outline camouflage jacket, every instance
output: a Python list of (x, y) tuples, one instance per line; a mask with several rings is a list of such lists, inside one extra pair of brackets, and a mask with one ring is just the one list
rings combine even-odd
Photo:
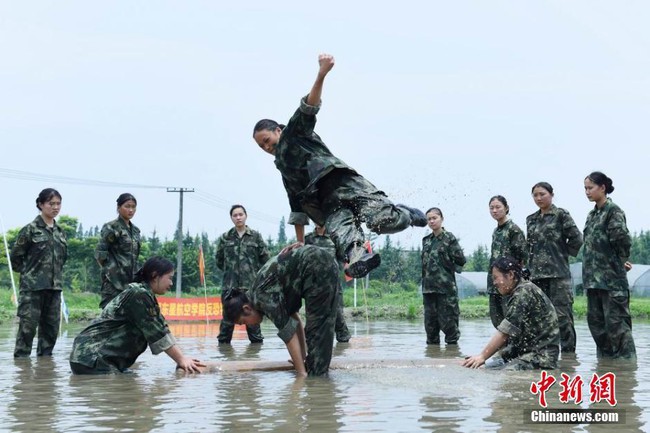
[(275, 167), (280, 171), (285, 188), (288, 195), (291, 212), (288, 223), (292, 224), (307, 225), (309, 221), (308, 216), (320, 224), (324, 224), (324, 216), (321, 211), (317, 191), (317, 182), (333, 170), (338, 169), (356, 173), (352, 168), (333, 155), (314, 130), (316, 119), (320, 106), (312, 106), (307, 104), (305, 96), (301, 101), (300, 106), (284, 128), (275, 149)]
[(335, 245), (331, 239), (328, 235), (320, 235), (314, 232), (312, 232), (305, 235), (305, 242), (304, 240), (305, 245), (313, 245), (328, 249), (335, 255), (336, 251)]
[(105, 364), (111, 365), (122, 371), (130, 367), (145, 350), (149, 346), (154, 356), (172, 347), (176, 343), (160, 310), (156, 297), (147, 285), (138, 283), (132, 283), (103, 309), (100, 317), (96, 319), (75, 338), (70, 356), (70, 361), (91, 368), (95, 367), (97, 359), (102, 359)]
[(548, 278), (570, 278), (568, 255), (576, 257), (583, 242), (582, 235), (568, 211), (552, 205), (546, 214), (542, 214), (540, 210), (528, 216), (526, 220), (527, 224), (528, 259), (527, 264), (533, 280)]
[(20, 291), (62, 290), (63, 284), (63, 267), (67, 258), (67, 240), (61, 227), (54, 222), (54, 226), (50, 229), (39, 214), (32, 222), (21, 229), (11, 250), (10, 258), (13, 270), (21, 274), (20, 283)]
[[(279, 331), (278, 336), (286, 343), (290, 340), (297, 330), (298, 323), (291, 315), (300, 311), (304, 294), (309, 291), (327, 289), (336, 290), (339, 284), (338, 273), (338, 265), (329, 250), (313, 245), (305, 245), (282, 255), (278, 255), (270, 259), (259, 271), (252, 287), (249, 291), (249, 297), (254, 308), (270, 319)], [(319, 307), (312, 306), (313, 312)]]
[(491, 248), (490, 267), (488, 271), (487, 293), (499, 293), (493, 283), (491, 275), (491, 268), (493, 264), (499, 257), (506, 256), (510, 256), (524, 264), (526, 260), (527, 252), (527, 248), (525, 236), (523, 232), (512, 220), (508, 220), (505, 224), (496, 227), (493, 232)]
[(255, 278), (257, 272), (269, 258), (269, 253), (266, 245), (260, 233), (247, 227), (242, 237), (238, 236), (235, 226), (219, 238), (217, 246), (216, 257), (216, 264), (219, 269), (223, 271), (222, 291), (229, 290), (235, 288), (250, 288)]
[(108, 281), (117, 290), (124, 290), (128, 285), (134, 281), (134, 276), (138, 269), (138, 260), (141, 247), (141, 239), (140, 230), (133, 224), (128, 225), (123, 219), (118, 217), (117, 219), (107, 223), (102, 228), (99, 241), (95, 250), (95, 257), (101, 264), (102, 279)]
[(626, 223), (626, 218), (624, 212), (608, 198), (604, 206), (600, 209), (594, 207), (587, 216), (584, 233), (583, 266), (582, 270), (583, 284), (584, 289), (600, 289), (616, 291), (628, 290), (629, 286), (626, 275), (624, 264), (629, 258), (631, 245), (631, 238)]
[(453, 234), (443, 229), (440, 235), (435, 236), (433, 232), (423, 238), (421, 260), (422, 258), (422, 293), (457, 294), (455, 274), (456, 272), (460, 273), (466, 261), (463, 251), (457, 240)]
[(542, 360), (542, 365), (553, 369), (558, 357), (560, 340), (559, 325), (555, 309), (549, 298), (545, 295), (539, 287), (528, 281), (521, 280), (507, 298), (505, 318), (497, 328), (501, 332), (508, 335), (508, 343), (502, 353), (507, 360), (531, 354)]

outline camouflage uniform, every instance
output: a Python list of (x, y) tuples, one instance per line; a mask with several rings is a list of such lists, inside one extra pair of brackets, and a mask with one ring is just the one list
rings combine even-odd
[(349, 248), (354, 245), (363, 246), (364, 238), (361, 224), (365, 222), (369, 229), (379, 234), (389, 234), (399, 232), (411, 226), (411, 217), (408, 210), (392, 203), (385, 194), (342, 161), (333, 155), (314, 130), (316, 115), (321, 107), (308, 105), (304, 96), (298, 109), (283, 130), (275, 149), (275, 166), (281, 173), (283, 182), (288, 195), (291, 212), (288, 223), (295, 225), (307, 225), (310, 218), (321, 226), (326, 226), (329, 234), (337, 249), (337, 257), (341, 262), (346, 261), (346, 254)]
[[(223, 298), (232, 288), (250, 288), (255, 278), (257, 272), (269, 258), (268, 249), (260, 233), (247, 227), (241, 238), (234, 227), (220, 237), (217, 244), (216, 261), (217, 267), (224, 272), (221, 295), (223, 304)], [(233, 323), (223, 319), (220, 324), (220, 332), (217, 339), (221, 343), (231, 343), (234, 327)], [(246, 326), (249, 340), (253, 343), (263, 343), (263, 336), (259, 325)]]
[(95, 251), (95, 257), (101, 265), (101, 276), (102, 282), (100, 308), (104, 308), (113, 298), (128, 287), (134, 280), (134, 276), (138, 269), (138, 259), (141, 247), (141, 240), (140, 231), (134, 224), (128, 224), (122, 217), (107, 223), (102, 228), (99, 241)]
[[(351, 336), (345, 320), (342, 289), (342, 285), (339, 278), (338, 292), (339, 296), (339, 302), (337, 307), (335, 329), (336, 338), (338, 342), (347, 342), (350, 340)], [(330, 252), (335, 260), (335, 246), (328, 235), (320, 235), (314, 232), (306, 234), (305, 239), (305, 244), (315, 245), (326, 249)], [(342, 268), (340, 264), (338, 268)]]
[(305, 302), (306, 323), (304, 328), (308, 354), (305, 363), (308, 374), (316, 376), (326, 374), (332, 357), (336, 311), (338, 303), (339, 268), (328, 249), (306, 244), (283, 255), (278, 255), (267, 262), (259, 272), (249, 294), (253, 307), (271, 320), (279, 331), (278, 335), (285, 343), (289, 342), (298, 329), (298, 323), (291, 315), (300, 311), (303, 298)]
[(146, 284), (132, 283), (104, 308), (99, 318), (95, 320), (75, 338), (69, 359), (74, 374), (95, 374), (115, 372), (123, 372), (135, 362), (137, 358), (149, 346), (154, 356), (177, 344), (160, 310), (156, 297)]
[(490, 265), (488, 270), (487, 283), (487, 291), (489, 298), (489, 304), (490, 316), (492, 323), (496, 329), (503, 319), (505, 312), (507, 299), (498, 293), (497, 289), (493, 282), (491, 272), (493, 263), (500, 257), (509, 256), (519, 261), (524, 264), (527, 254), (527, 249), (526, 240), (523, 232), (511, 219), (502, 225), (495, 228), (493, 232), (492, 239)]
[(598, 357), (637, 357), (632, 332), (632, 325), (629, 306), (629, 287), (624, 266), (630, 255), (631, 241), (624, 212), (608, 198), (601, 210), (596, 207), (588, 214), (584, 231), (583, 270), (583, 284), (587, 294), (588, 307), (587, 318), (590, 330), (597, 347)]
[(517, 370), (540, 369), (556, 369), (559, 352), (560, 334), (557, 316), (555, 310), (549, 298), (539, 288), (529, 281), (521, 280), (507, 299), (505, 317), (497, 328), (501, 332), (508, 335), (508, 342), (506, 346), (500, 353), (504, 360), (510, 363), (509, 367)]
[(577, 255), (583, 242), (581, 233), (568, 211), (551, 204), (550, 209), (544, 214), (539, 211), (527, 216), (528, 267), (531, 273), (531, 280), (548, 296), (555, 307), (559, 322), (561, 339), (561, 348), (563, 352), (575, 352), (576, 342), (573, 314), (573, 295), (568, 257)]
[(51, 355), (58, 336), (61, 310), (61, 294), (63, 282), (63, 267), (67, 258), (67, 243), (64, 232), (56, 222), (50, 229), (40, 215), (20, 230), (10, 255), (13, 270), (21, 274), (17, 314), (19, 322), (14, 353), (15, 357), (27, 356), (31, 354), (33, 340), (38, 328), (37, 356)]
[(459, 316), (458, 291), (456, 285), (455, 272), (461, 272), (466, 260), (463, 251), (454, 235), (444, 229), (437, 237), (433, 232), (423, 238), (422, 245), (422, 287), (424, 310), (424, 321), (427, 338), (427, 344), (440, 344), (440, 330), (444, 331), (446, 344), (456, 344), (460, 336), (459, 323)]

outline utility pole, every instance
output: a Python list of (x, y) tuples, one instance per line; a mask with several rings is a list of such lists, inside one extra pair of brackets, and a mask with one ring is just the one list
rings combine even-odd
[(176, 192), (180, 194), (179, 211), (179, 218), (177, 230), (177, 255), (176, 278), (176, 299), (181, 297), (182, 266), (183, 234), (183, 195), (186, 192), (194, 192), (194, 188), (177, 188), (171, 187), (167, 188), (167, 192)]

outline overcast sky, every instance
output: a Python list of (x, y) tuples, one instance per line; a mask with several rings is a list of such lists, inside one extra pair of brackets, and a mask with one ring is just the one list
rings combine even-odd
[[(643, 197), (649, 165), (650, 111), (650, 3), (643, 1), (478, 1), (358, 2), (335, 0), (324, 2), (110, 1), (6, 1), (0, 1), (0, 184), (3, 195), (0, 211), (6, 229), (26, 225), (37, 213), (34, 202), (40, 189), (53, 186), (63, 194), (63, 214), (78, 217), (86, 229), (115, 218), (115, 198), (127, 190), (139, 199), (134, 223), (148, 236), (154, 230), (171, 239), (178, 220), (178, 194), (155, 188), (92, 185), (92, 181), (124, 184), (195, 188), (185, 199), (184, 228), (192, 233), (207, 232), (212, 240), (232, 226), (227, 212), (231, 203), (242, 203), (249, 209), (249, 226), (275, 238), (281, 216), (289, 217), (288, 201), (272, 157), (262, 152), (252, 140), (252, 125), (264, 116), (285, 123), (314, 82), (319, 52), (333, 53), (337, 64), (326, 80), (316, 130), (332, 151), (396, 201), (423, 208), (441, 206), (447, 228), (459, 238), (468, 255), (479, 244), (489, 245), (494, 224), (487, 209), (490, 196), (502, 193), (510, 202), (512, 219), (525, 230), (525, 216), (537, 210), (529, 193), (533, 184), (544, 179), (556, 188), (554, 204), (568, 209), (581, 229), (591, 205), (584, 196), (583, 178), (593, 170), (602, 170), (614, 180), (613, 200), (625, 210), (631, 232), (650, 228), (650, 207)], [(415, 227), (393, 238), (405, 247), (417, 246), (429, 230)], [(37, 174), (26, 177), (7, 170)], [(63, 177), (82, 180), (65, 183)]]

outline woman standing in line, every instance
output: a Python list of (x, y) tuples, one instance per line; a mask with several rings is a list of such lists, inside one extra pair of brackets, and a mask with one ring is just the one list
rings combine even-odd
[(539, 182), (532, 187), (531, 193), (539, 210), (527, 217), (528, 267), (531, 273), (531, 280), (536, 285), (547, 295), (555, 307), (559, 321), (561, 348), (562, 352), (575, 352), (576, 342), (573, 314), (573, 294), (569, 264), (569, 255), (576, 257), (583, 242), (582, 235), (568, 211), (557, 207), (552, 203), (554, 194), (552, 186), (546, 182)]
[(105, 224), (102, 228), (99, 242), (95, 251), (95, 257), (101, 268), (101, 275), (102, 279), (100, 307), (103, 308), (132, 282), (138, 267), (138, 259), (141, 247), (140, 230), (131, 221), (136, 212), (137, 202), (136, 198), (130, 193), (123, 193), (116, 199), (117, 205), (118, 218)]
[(596, 205), (588, 214), (584, 230), (583, 273), (583, 284), (587, 294), (587, 318), (589, 329), (596, 344), (598, 357), (620, 358), (637, 358), (632, 332), (632, 326), (629, 305), (629, 285), (625, 274), (633, 267), (629, 261), (631, 242), (624, 212), (608, 196), (614, 189), (612, 180), (601, 172), (593, 172), (584, 179), (585, 196)]
[(63, 267), (67, 257), (67, 243), (64, 232), (54, 219), (60, 212), (62, 199), (58, 190), (47, 188), (42, 190), (36, 200), (36, 205), (40, 213), (32, 222), (21, 229), (11, 251), (10, 258), (14, 271), (21, 273), (17, 314), (19, 318), (19, 324), (14, 353), (14, 357), (28, 357), (31, 353), (33, 340), (38, 328), (37, 356), (51, 356), (58, 336), (61, 310), (61, 295), (63, 280)]
[[(252, 286), (258, 271), (269, 259), (269, 252), (261, 234), (246, 225), (247, 217), (246, 209), (241, 204), (234, 204), (229, 211), (234, 227), (222, 234), (218, 241), (216, 255), (216, 262), (217, 268), (223, 271), (222, 294), (221, 292), (222, 305), (233, 289), (240, 289), (249, 290)], [(220, 331), (218, 337), (219, 344), (230, 344), (234, 329), (234, 323), (230, 322), (224, 316), (220, 324)], [(263, 336), (259, 325), (251, 324), (246, 327), (250, 343), (263, 343)]]
[(440, 330), (445, 334), (445, 343), (450, 344), (457, 344), (460, 335), (459, 324), (459, 308), (458, 293), (455, 276), (455, 272), (461, 272), (466, 260), (463, 251), (454, 235), (443, 228), (444, 217), (440, 208), (432, 207), (426, 213), (428, 227), (433, 231), (423, 238), (422, 257), (422, 286), (425, 330), (427, 335), (427, 344), (440, 344)]
[(490, 316), (493, 326), (497, 328), (505, 316), (506, 302), (506, 298), (499, 293), (492, 279), (491, 269), (497, 258), (507, 256), (511, 257), (517, 260), (523, 268), (526, 256), (526, 240), (523, 232), (514, 222), (509, 219), (509, 207), (506, 198), (500, 195), (496, 195), (491, 198), (489, 202), (489, 206), (490, 214), (497, 223), (497, 227), (493, 231), (492, 238), (490, 262), (490, 268), (488, 272), (487, 292), (489, 297), (489, 306)]

